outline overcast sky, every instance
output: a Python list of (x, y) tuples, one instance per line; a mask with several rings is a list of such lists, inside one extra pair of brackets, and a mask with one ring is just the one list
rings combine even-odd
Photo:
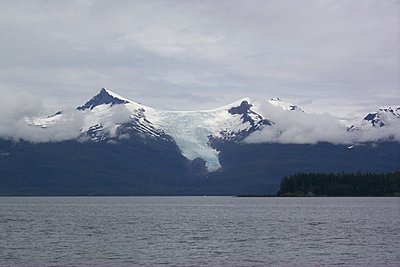
[(33, 95), (41, 99), (48, 110), (80, 105), (102, 88), (106, 87), (125, 97), (152, 107), (176, 110), (206, 109), (229, 103), (246, 96), (258, 99), (277, 97), (297, 104), (307, 111), (328, 112), (340, 116), (376, 110), (380, 105), (400, 105), (400, 2), (387, 0), (370, 1), (366, 0), (330, 1), (281, 0), (243, 1), (93, 1), (89, 0), (73, 1), (11, 1), (1, 0), (0, 5), (0, 92), (3, 99), (12, 94)]

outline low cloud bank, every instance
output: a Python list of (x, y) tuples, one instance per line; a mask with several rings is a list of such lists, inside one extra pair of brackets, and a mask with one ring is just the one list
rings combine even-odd
[(392, 125), (388, 127), (361, 129), (358, 131), (347, 131), (347, 125), (328, 113), (317, 114), (315, 113), (308, 113), (299, 111), (285, 110), (280, 107), (275, 106), (267, 102), (260, 104), (259, 112), (266, 118), (275, 123), (273, 126), (264, 126), (262, 130), (253, 133), (244, 141), (248, 143), (262, 143), (305, 144), (314, 144), (320, 142), (327, 142), (337, 144), (351, 144), (361, 142), (375, 141), (383, 139), (394, 139), (400, 141), (400, 119), (397, 121), (392, 121)]
[(21, 139), (33, 142), (54, 142), (67, 140), (75, 138), (79, 135), (79, 131), (82, 127), (84, 120), (84, 116), (75, 110), (67, 110), (59, 121), (52, 126), (45, 129), (39, 126), (32, 125), (34, 118), (39, 117), (44, 113), (44, 109), (42, 101), (33, 95), (25, 92), (21, 92), (15, 93), (7, 92), (3, 94), (4, 100), (0, 106), (0, 138), (11, 138), (15, 140), (19, 140)]
[(400, 118), (398, 121), (394, 121), (392, 122), (390, 127), (372, 128), (369, 129), (364, 131), (359, 131), (355, 137), (356, 138), (354, 138), (356, 142), (366, 142), (382, 140), (392, 140), (399, 141), (400, 143)]
[(15, 137), (18, 139), (22, 139), (33, 142), (37, 143), (44, 142), (56, 142), (74, 139), (80, 135), (80, 131), (84, 125), (85, 119), (84, 114), (76, 110), (73, 109), (63, 110), (63, 115), (53, 124), (48, 126), (47, 128), (43, 128), (37, 125), (28, 124), (26, 120), (32, 119), (29, 117), (24, 118), (25, 120), (19, 121), (17, 125), (16, 124), (18, 131)]
[(47, 142), (56, 142), (70, 140), (78, 138), (81, 134), (81, 132), (87, 125), (91, 126), (101, 122), (105, 128), (109, 129), (109, 134), (113, 137), (116, 129), (110, 126), (123, 123), (129, 120), (130, 113), (125, 106), (113, 106), (113, 112), (108, 116), (99, 119), (88, 112), (84, 112), (71, 108), (63, 110), (62, 115), (53, 117), (49, 119), (37, 119), (40, 118), (46, 118), (45, 112), (42, 101), (33, 95), (28, 93), (8, 93), (3, 94), (6, 100), (0, 106), (0, 138), (11, 139), (18, 141), (22, 139), (28, 141), (36, 143)]
[[(123, 105), (114, 105), (111, 113), (104, 109), (104, 116), (95, 116), (89, 111), (79, 111), (72, 108), (63, 110), (63, 115), (45, 119), (36, 118), (46, 118), (46, 112), (40, 99), (33, 95), (25, 92), (16, 93), (12, 92), (2, 92), (3, 100), (0, 106), (0, 138), (19, 140), (21, 139), (32, 142), (58, 142), (77, 138), (91, 126), (100, 124), (104, 127), (105, 133), (111, 136), (115, 136), (117, 127), (115, 125), (130, 121), (131, 112)], [(337, 144), (350, 144), (388, 139), (400, 141), (400, 118), (394, 117), (385, 119), (390, 123), (389, 127), (365, 127), (357, 131), (347, 131), (347, 125), (328, 113), (319, 114), (288, 110), (273, 105), (268, 102), (264, 102), (257, 108), (262, 116), (275, 123), (271, 126), (264, 126), (261, 131), (253, 132), (244, 142), (252, 143), (314, 144), (320, 142), (327, 142)]]

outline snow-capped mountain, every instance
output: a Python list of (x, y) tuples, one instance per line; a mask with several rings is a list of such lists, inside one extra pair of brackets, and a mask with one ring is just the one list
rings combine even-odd
[(267, 102), (274, 106), (279, 107), (280, 107), (285, 110), (298, 111), (304, 112), (301, 108), (296, 105), (282, 101), (280, 98), (272, 98)]
[[(218, 170), (221, 166), (219, 155), (219, 145), (226, 142), (237, 143), (246, 140), (251, 143), (262, 142), (302, 143), (333, 142), (331, 143), (351, 144), (368, 141), (368, 132), (370, 128), (384, 128), (392, 131), (382, 131), (382, 135), (374, 134), (373, 140), (382, 140), (388, 136), (393, 139), (393, 129), (400, 129), (400, 107), (382, 107), (376, 112), (370, 113), (359, 122), (349, 127), (331, 117), (327, 118), (305, 113), (301, 108), (294, 104), (285, 102), (278, 98), (273, 98), (265, 102), (270, 106), (266, 108), (247, 97), (225, 106), (214, 109), (194, 111), (171, 111), (155, 109), (125, 98), (103, 87), (99, 93), (82, 105), (76, 108), (77, 115), (83, 123), (75, 138), (82, 140), (88, 140), (96, 142), (118, 142), (123, 139), (144, 137), (173, 142), (177, 145), (183, 156), (190, 160), (200, 158), (204, 160), (209, 171)], [(68, 119), (68, 115), (60, 111), (50, 117), (29, 119), (28, 123), (45, 129), (55, 126), (60, 122)], [(325, 127), (330, 129), (318, 131), (318, 127)], [(357, 136), (360, 132), (361, 139)]]
[(110, 104), (110, 106), (116, 105), (119, 104), (126, 104), (132, 102), (110, 91), (105, 88), (102, 88), (100, 92), (87, 102), (83, 105), (77, 108), (79, 110), (85, 110), (89, 109), (91, 110), (97, 106), (105, 104)]
[[(135, 102), (125, 98), (103, 87), (100, 92), (83, 105), (77, 108), (84, 116), (85, 123), (80, 132), (80, 138), (88, 138), (94, 141), (116, 141), (122, 138), (128, 138), (134, 135), (143, 135), (175, 141), (184, 156), (190, 160), (201, 158), (205, 160), (208, 170), (213, 171), (221, 167), (218, 157), (219, 152), (214, 148), (210, 142), (223, 141), (240, 142), (251, 133), (258, 130), (264, 125), (273, 125), (270, 121), (264, 118), (257, 112), (257, 108), (248, 97), (217, 109), (194, 111), (172, 111), (158, 110)], [(36, 119), (31, 123), (44, 128), (50, 127), (63, 117), (63, 112), (58, 112), (54, 115), (41, 119)]]
[(375, 129), (391, 127), (396, 127), (400, 130), (400, 106), (394, 107), (384, 106), (380, 108), (379, 107), (378, 111), (368, 113), (360, 122), (356, 123), (348, 128), (349, 131), (367, 131), (371, 129)]
[(400, 135), (394, 135), (400, 131), (399, 108), (384, 107), (366, 116), (351, 130), (328, 114), (307, 113), (294, 104), (287, 103), (277, 98), (261, 102), (255, 102), (247, 97), (225, 106), (210, 110), (190, 111), (170, 111), (154, 109), (123, 97), (103, 88), (97, 95), (75, 109), (59, 111), (52, 115), (36, 118), (28, 118), (19, 125), (26, 135), (0, 139), (0, 194), (7, 195), (170, 195), (230, 195), (275, 193), (278, 189), (282, 177), (301, 172), (320, 172), (325, 173), (348, 172), (388, 172), (400, 170)]
[(150, 110), (147, 114), (148, 119), (153, 122), (156, 127), (161, 129), (173, 138), (181, 150), (183, 155), (191, 160), (199, 157), (206, 161), (206, 165), (209, 170), (216, 170), (221, 167), (218, 157), (219, 152), (214, 148), (210, 142), (217, 140), (237, 142), (241, 141), (251, 133), (257, 130), (263, 125), (271, 125), (271, 123), (252, 109), (253, 105), (251, 104), (250, 99), (246, 98), (220, 108), (210, 110), (198, 111), (172, 111)]

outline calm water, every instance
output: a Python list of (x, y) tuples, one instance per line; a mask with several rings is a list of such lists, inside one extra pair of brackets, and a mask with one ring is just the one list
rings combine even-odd
[(264, 266), (268, 265), (299, 266), (343, 265), (348, 266), (400, 266), (400, 198), (244, 198), (222, 197), (92, 197), (18, 198), (2, 197), (0, 201), (0, 266), (199, 266)]

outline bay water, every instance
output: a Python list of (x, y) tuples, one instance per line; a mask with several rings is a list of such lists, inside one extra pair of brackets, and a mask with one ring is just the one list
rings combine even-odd
[(249, 198), (227, 197), (0, 197), (0, 266), (337, 266), (400, 266), (400, 198)]

